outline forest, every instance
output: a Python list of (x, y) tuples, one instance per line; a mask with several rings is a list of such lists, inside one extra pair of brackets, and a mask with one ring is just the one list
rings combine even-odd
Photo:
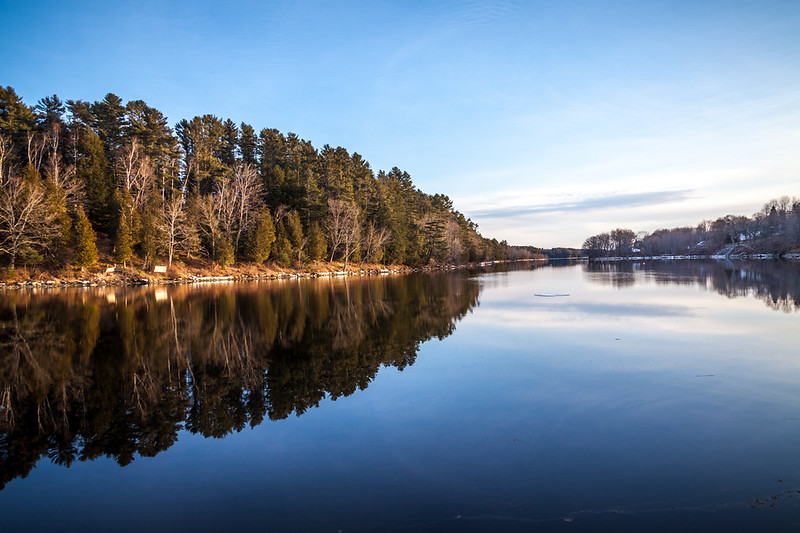
[(765, 203), (760, 211), (749, 217), (745, 216), (729, 215), (712, 220), (704, 220), (696, 226), (657, 230), (650, 234), (643, 232), (637, 233), (630, 229), (619, 228), (586, 238), (582, 250), (591, 257), (617, 257), (675, 255), (712, 255), (720, 253), (727, 255), (743, 255), (763, 254), (777, 257), (800, 251), (800, 198), (783, 196)]
[(12, 88), (0, 86), (0, 263), (8, 272), (25, 265), (49, 269), (82, 269), (102, 261), (145, 270), (190, 258), (223, 267), (237, 263), (271, 264), (296, 268), (321, 260), (361, 264), (365, 262), (403, 265), (452, 264), (509, 258), (508, 243), (482, 237), (476, 224), (454, 209), (447, 195), (425, 193), (416, 188), (409, 174), (396, 167), (375, 173), (361, 154), (325, 144), (321, 149), (295, 135), (206, 115), (181, 120), (171, 128), (165, 115), (140, 100), (125, 101), (110, 92), (100, 101), (62, 100), (56, 95), (44, 97), (31, 107)]

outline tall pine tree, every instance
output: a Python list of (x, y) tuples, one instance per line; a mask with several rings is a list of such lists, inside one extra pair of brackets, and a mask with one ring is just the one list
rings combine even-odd
[(96, 263), (98, 259), (98, 253), (96, 245), (96, 236), (82, 206), (79, 205), (76, 212), (74, 226), (75, 253), (73, 259), (73, 264), (83, 269)]
[(88, 216), (101, 229), (108, 231), (114, 218), (114, 195), (115, 187), (113, 174), (103, 148), (103, 143), (98, 135), (88, 129), (84, 129), (81, 133), (78, 149), (78, 159), (76, 171), (76, 176), (82, 183), (86, 195)]

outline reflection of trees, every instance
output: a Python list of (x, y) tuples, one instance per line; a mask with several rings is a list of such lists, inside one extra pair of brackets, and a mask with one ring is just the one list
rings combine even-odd
[(639, 265), (628, 261), (604, 261), (602, 262), (593, 262), (585, 263), (584, 267), (586, 271), (591, 273), (589, 279), (596, 283), (611, 285), (615, 287), (625, 287), (633, 285), (636, 281), (635, 276), (635, 272)]
[[(657, 283), (695, 285), (710, 289), (731, 298), (753, 296), (763, 301), (772, 309), (789, 312), (800, 309), (800, 265), (792, 262), (767, 260), (746, 262), (738, 261), (682, 261), (666, 262), (656, 261), (644, 263), (619, 262), (590, 263), (585, 267), (594, 275), (589, 279), (601, 283), (608, 283), (617, 286), (636, 283), (636, 272), (644, 272)], [(620, 283), (619, 279), (625, 279), (626, 283)]]
[(434, 337), (442, 338), (453, 332), (456, 321), (477, 304), (479, 284), (462, 274), (438, 275), (196, 287), (178, 286), (151, 290), (69, 291), (39, 294), (9, 293), (0, 305), (0, 487), (13, 478), (26, 475), (42, 455), (68, 467), (73, 461), (108, 456), (125, 466), (138, 455), (152, 456), (174, 444), (181, 428), (215, 438), (261, 423), (265, 417), (275, 420), (302, 413), (327, 397), (335, 399), (367, 387), (382, 365), (404, 368), (413, 363), (420, 344)]

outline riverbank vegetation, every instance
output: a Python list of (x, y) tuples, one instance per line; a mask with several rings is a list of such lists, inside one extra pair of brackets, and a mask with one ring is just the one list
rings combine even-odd
[(731, 215), (701, 222), (696, 226), (657, 230), (650, 234), (619, 228), (587, 238), (583, 246), (584, 252), (591, 257), (619, 257), (673, 255), (711, 255), (719, 253), (726, 255), (736, 255), (740, 254), (781, 256), (800, 252), (800, 198), (784, 196), (766, 202), (760, 211), (750, 217)]
[(56, 95), (43, 98), (34, 106), (26, 105), (11, 87), (0, 87), (0, 265), (12, 279), (18, 267), (33, 267), (47, 271), (82, 271), (103, 263), (151, 271), (156, 266), (171, 268), (175, 261), (201, 262), (206, 270), (245, 265), (305, 269), (311, 262), (328, 261), (349, 265), (366, 262), (401, 265), (453, 264), (510, 258), (507, 242), (481, 237), (476, 224), (455, 209), (447, 195), (423, 193), (414, 185), (409, 174), (397, 167), (376, 173), (360, 154), (326, 145), (319, 149), (296, 135), (206, 115), (181, 120), (172, 128), (162, 113), (141, 100), (125, 101), (110, 92), (102, 101), (62, 100)]

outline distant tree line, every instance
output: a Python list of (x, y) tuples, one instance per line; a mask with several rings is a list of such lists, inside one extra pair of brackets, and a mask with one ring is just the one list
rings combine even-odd
[(515, 251), (521, 251), (529, 256), (554, 260), (573, 259), (580, 259), (584, 254), (581, 249), (558, 247), (547, 249), (539, 248), (531, 246), (513, 246), (511, 254)]
[(89, 266), (98, 261), (98, 242), (117, 264), (146, 267), (192, 254), (224, 266), (237, 262), (261, 263), (271, 260), (285, 267), (317, 260), (406, 264), (457, 263), (508, 258), (508, 243), (482, 237), (476, 224), (454, 209), (451, 200), (443, 194), (426, 194), (415, 187), (409, 174), (396, 167), (376, 174), (362, 155), (326, 145), (319, 149), (296, 135), (266, 128), (256, 131), (251, 125), (206, 115), (178, 121), (173, 130), (163, 114), (140, 100), (126, 102), (110, 92), (102, 101), (62, 100), (56, 95), (43, 98), (34, 106), (27, 106), (11, 87), (0, 87), (0, 260), (10, 267), (34, 264)]
[(620, 228), (589, 237), (583, 244), (584, 251), (592, 257), (614, 256), (625, 257), (640, 255), (650, 256), (659, 255), (713, 254), (727, 247), (743, 253), (782, 255), (800, 249), (800, 199), (786, 196), (766, 202), (760, 211), (750, 217), (729, 215), (713, 220), (706, 220), (693, 227), (683, 227), (657, 230), (650, 234)]

